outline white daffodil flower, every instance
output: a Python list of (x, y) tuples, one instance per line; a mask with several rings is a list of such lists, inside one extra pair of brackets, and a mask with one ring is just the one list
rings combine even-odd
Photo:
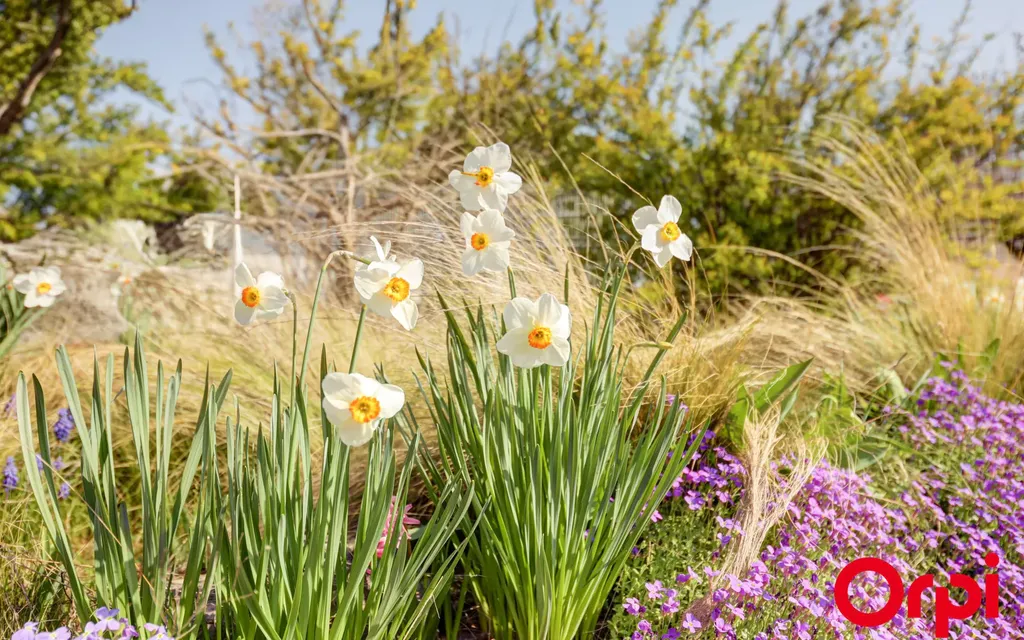
[(235, 269), (235, 280), (237, 285), (242, 288), (240, 298), (236, 301), (234, 309), (234, 318), (242, 325), (248, 325), (254, 320), (262, 320), (274, 318), (280, 315), (288, 303), (288, 299), (284, 291), (284, 284), (281, 276), (272, 272), (262, 272), (258, 277), (254, 279), (249, 269), (244, 263), (240, 263)]
[(466, 241), (466, 249), (462, 257), (462, 265), (465, 275), (472, 276), (483, 270), (498, 272), (507, 270), (510, 261), (509, 254), (510, 241), (516, 234), (506, 227), (502, 214), (495, 209), (484, 209), (477, 217), (467, 212), (461, 216), (461, 229)]
[(510, 171), (512, 158), (510, 150), (507, 144), (500, 142), (489, 147), (477, 147), (467, 157), (462, 171), (454, 170), (449, 174), (449, 183), (459, 191), (462, 204), (467, 211), (477, 211), (485, 209), (493, 209), (504, 213), (509, 195), (516, 193), (522, 187), (522, 180), (520, 176)]
[(120, 297), (131, 284), (134, 280), (132, 276), (126, 273), (121, 273), (111, 285), (110, 290), (111, 294), (115, 299)]
[(673, 256), (685, 261), (690, 259), (693, 247), (691, 239), (679, 229), (678, 223), (682, 210), (680, 203), (675, 197), (667, 195), (662, 198), (658, 210), (649, 205), (642, 207), (633, 214), (632, 219), (635, 228), (641, 235), (641, 245), (643, 249), (650, 252), (658, 266), (662, 267), (670, 261)]
[(983, 298), (983, 304), (990, 307), (1001, 308), (1005, 305), (1006, 301), (1005, 293), (999, 287), (991, 287)]
[(383, 384), (374, 379), (359, 374), (331, 373), (324, 378), (322, 386), (323, 396), (322, 407), (330, 423), (337, 429), (340, 438), (347, 446), (361, 446), (372, 438), (381, 421), (395, 416), (402, 408), (405, 400), (404, 391), (395, 385)]
[(568, 306), (559, 303), (553, 295), (544, 293), (536, 302), (519, 296), (506, 305), (503, 314), (507, 331), (497, 344), (498, 351), (510, 357), (512, 364), (524, 368), (533, 368), (543, 364), (560, 367), (568, 361), (570, 350), (571, 315)]
[(35, 267), (27, 274), (20, 274), (15, 276), (13, 283), (16, 290), (24, 295), (24, 307), (29, 308), (38, 307), (43, 308), (51, 306), (59, 295), (66, 291), (66, 286), (61, 277), (60, 267)]
[(355, 287), (362, 301), (370, 310), (379, 315), (393, 317), (407, 330), (412, 330), (418, 321), (418, 309), (416, 303), (410, 297), (412, 292), (420, 287), (423, 279), (424, 265), (420, 260), (415, 259), (402, 264), (392, 260), (375, 262), (357, 267), (354, 278)]

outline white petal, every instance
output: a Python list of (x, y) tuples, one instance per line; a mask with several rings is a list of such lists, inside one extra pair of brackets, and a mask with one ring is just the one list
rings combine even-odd
[(510, 262), (508, 247), (504, 245), (497, 246), (491, 245), (485, 251), (477, 252), (482, 254), (481, 266), (489, 271), (498, 272), (502, 272), (508, 269)]
[(486, 209), (480, 212), (478, 218), (480, 230), (492, 235), (496, 232), (505, 228), (504, 219), (500, 211), (492, 209)]
[(537, 304), (525, 297), (517, 297), (506, 304), (503, 313), (503, 317), (506, 325), (506, 329), (511, 330), (525, 327), (528, 331), (532, 329), (535, 319), (538, 315)]
[(400, 387), (389, 384), (382, 384), (378, 390), (376, 395), (381, 407), (381, 418), (390, 418), (398, 414), (404, 405), (405, 401), (405, 396), (404, 392)]
[(282, 277), (278, 274), (268, 271), (260, 273), (256, 280), (256, 284), (262, 293), (265, 288), (275, 288), (279, 289), (284, 288), (284, 283)]
[(553, 337), (551, 345), (543, 350), (538, 350), (541, 352), (544, 363), (551, 366), (560, 367), (566, 364), (570, 355), (570, 345), (567, 339), (560, 337)]
[(480, 189), (478, 198), (482, 204), (482, 208), (490, 208), (503, 212), (507, 205), (508, 194), (493, 183), (490, 186)]
[(372, 266), (360, 265), (356, 270), (354, 277), (354, 284), (357, 291), (364, 303), (376, 294), (381, 291), (390, 279), (391, 275), (388, 271), (380, 266), (380, 263), (376, 263)]
[(538, 300), (538, 313), (536, 319), (540, 325), (551, 328), (554, 324), (558, 322), (562, 313), (561, 306), (556, 298), (551, 293), (543, 293)]
[(383, 262), (387, 260), (388, 255), (390, 251), (391, 243), (389, 239), (383, 247), (379, 242), (375, 236), (371, 236), (370, 239), (374, 246), (379, 261)]
[(504, 172), (495, 174), (493, 181), (497, 186), (499, 191), (503, 191), (506, 196), (514, 194), (522, 187), (522, 179), (519, 175), (512, 172)]
[(483, 189), (473, 184), (460, 189), (460, 202), (463, 207), (469, 211), (477, 211), (486, 207), (483, 197)]
[(335, 426), (339, 426), (346, 422), (352, 422), (351, 413), (349, 407), (351, 400), (347, 401), (341, 401), (337, 395), (324, 395), (321, 406), (329, 421)]
[(249, 325), (252, 321), (256, 311), (255, 307), (249, 307), (246, 305), (240, 299), (235, 302), (234, 313), (234, 317), (238, 323), (244, 326)]
[(382, 384), (374, 378), (357, 373), (351, 374), (358, 384), (358, 396), (363, 396), (376, 397)]
[(261, 312), (272, 312), (276, 315), (280, 314), (288, 303), (288, 299), (281, 288), (276, 286), (271, 286), (265, 287), (258, 285), (260, 293), (260, 302), (258, 307)]
[(647, 205), (635, 211), (632, 217), (632, 221), (635, 228), (638, 232), (643, 233), (651, 226), (660, 227), (661, 225), (659, 220), (658, 211), (653, 206)]
[(504, 244), (507, 249), (508, 245), (508, 242), (515, 237), (515, 232), (511, 229), (505, 227), (496, 231), (491, 239), (491, 245), (493, 246), (497, 244)]
[(468, 212), (464, 212), (461, 217), (460, 224), (461, 231), (465, 238), (466, 238), (467, 246), (469, 246), (469, 242), (472, 236), (477, 230), (477, 218)]
[(478, 274), (483, 267), (485, 253), (472, 248), (467, 248), (462, 255), (462, 263), (463, 273), (467, 276), (474, 276)]
[(22, 304), (27, 308), (43, 307), (42, 300), (45, 296), (38, 295), (34, 288), (25, 293), (24, 303)]
[(659, 267), (663, 267), (671, 261), (672, 257), (672, 253), (669, 245), (666, 245), (659, 251), (652, 253), (656, 263)]
[(33, 283), (31, 274), (19, 274), (14, 277), (13, 282), (15, 288), (19, 293), (26, 294), (35, 288)]
[(396, 274), (396, 277), (402, 278), (408, 283), (411, 290), (415, 290), (421, 286), (424, 273), (424, 264), (418, 259), (413, 259), (402, 266)]
[(335, 425), (339, 437), (343, 443), (350, 447), (356, 447), (364, 445), (372, 439), (376, 432), (380, 420), (375, 420), (369, 423), (364, 424), (358, 423), (350, 419), (339, 425)]
[(659, 206), (658, 215), (659, 221), (663, 224), (667, 222), (678, 222), (682, 211), (681, 205), (675, 197), (670, 195), (664, 195)]
[(327, 374), (322, 383), (322, 389), (325, 397), (331, 397), (346, 406), (359, 395), (359, 381), (356, 377), (356, 374), (351, 374), (336, 372)]
[(678, 258), (685, 261), (689, 260), (692, 254), (692, 249), (693, 247), (691, 239), (683, 233), (676, 241), (669, 243), (669, 247), (673, 255)]
[(379, 291), (367, 299), (363, 301), (369, 310), (378, 315), (386, 317), (391, 316), (392, 312), (392, 300)]
[(235, 282), (237, 286), (244, 288), (252, 286), (255, 282), (249, 269), (245, 263), (239, 263), (235, 269)]
[(488, 156), (488, 148), (480, 146), (475, 148), (467, 157), (464, 162), (464, 172), (477, 172), (481, 166), (487, 166)]
[(60, 295), (66, 291), (66, 284), (62, 280), (58, 279), (51, 282), (51, 288), (48, 294), (54, 297)]
[(660, 227), (651, 224), (642, 231), (641, 245), (643, 249), (654, 253), (659, 252), (661, 248), (660, 237)]
[(494, 170), (495, 174), (509, 171), (511, 166), (512, 158), (510, 148), (506, 143), (499, 142), (485, 149), (483, 166), (488, 166)]
[(408, 298), (392, 306), (391, 311), (392, 315), (404, 329), (412, 331), (415, 327), (418, 319), (418, 309), (416, 303)]

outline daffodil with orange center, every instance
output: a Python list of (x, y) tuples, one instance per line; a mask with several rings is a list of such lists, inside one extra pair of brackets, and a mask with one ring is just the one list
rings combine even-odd
[[(379, 315), (394, 317), (405, 330), (413, 330), (418, 319), (418, 308), (412, 297), (413, 292), (422, 284), (424, 269), (422, 261), (415, 259), (401, 264), (392, 258), (388, 259), (385, 251), (382, 259), (357, 266), (354, 277), (355, 287), (363, 303), (373, 312)], [(373, 238), (378, 250), (378, 257), (382, 257), (379, 243)]]
[(244, 263), (240, 263), (235, 270), (235, 283), (241, 290), (234, 306), (234, 317), (241, 325), (248, 325), (255, 320), (263, 320), (275, 318), (281, 314), (288, 303), (288, 299), (285, 293), (283, 280), (280, 275), (272, 272), (262, 272), (257, 278), (253, 278), (251, 271)]
[(467, 156), (462, 170), (452, 170), (449, 175), (449, 183), (458, 190), (463, 207), (469, 212), (492, 209), (503, 213), (507, 205), (508, 196), (517, 192), (522, 187), (522, 180), (520, 176), (510, 171), (512, 160), (511, 152), (507, 144), (500, 142), (489, 147), (477, 147)]
[(482, 271), (503, 272), (508, 268), (510, 260), (509, 255), (510, 244), (516, 233), (507, 227), (501, 213), (493, 209), (486, 209), (475, 216), (470, 213), (463, 213), (461, 220), (461, 229), (466, 241), (466, 247), (462, 257), (463, 273), (468, 276), (476, 275)]
[(360, 374), (331, 373), (324, 378), (322, 386), (323, 394), (322, 406), (329, 421), (343, 442), (349, 446), (361, 446), (371, 439), (382, 421), (396, 415), (403, 407), (405, 398), (403, 390), (395, 385), (384, 384)]
[(506, 305), (503, 315), (507, 331), (497, 344), (498, 351), (508, 356), (515, 367), (532, 368), (542, 365), (561, 367), (567, 362), (570, 355), (571, 314), (567, 306), (558, 302), (553, 295), (545, 293), (535, 301), (522, 297), (515, 298)]
[(67, 289), (61, 277), (60, 267), (35, 267), (27, 274), (18, 274), (13, 280), (14, 288), (20, 293), (24, 294), (24, 307), (29, 308), (38, 307), (43, 308), (51, 306), (59, 296)]
[(693, 247), (691, 239), (681, 230), (678, 224), (682, 211), (681, 205), (675, 197), (667, 195), (662, 198), (658, 210), (651, 206), (642, 207), (633, 214), (632, 221), (641, 238), (641, 247), (650, 253), (659, 267), (664, 267), (674, 256), (684, 261), (690, 259)]

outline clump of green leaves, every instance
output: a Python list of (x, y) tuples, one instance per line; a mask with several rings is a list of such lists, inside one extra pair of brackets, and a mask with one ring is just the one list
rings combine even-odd
[[(17, 414), (25, 473), (57, 557), (66, 572), (78, 619), (83, 624), (90, 620), (97, 605), (118, 608), (133, 623), (163, 624), (180, 636), (192, 634), (203, 621), (217, 561), (218, 538), (223, 533), (217, 507), (219, 500), (215, 448), (215, 429), (218, 412), (230, 385), (230, 371), (218, 385), (207, 384), (189, 453), (176, 488), (172, 487), (170, 470), (176, 404), (181, 382), (181, 362), (166, 381), (162, 362), (157, 367), (155, 403), (150, 400), (150, 381), (140, 336), (136, 337), (134, 354), (125, 349), (123, 372), (124, 390), (140, 482), (138, 500), (142, 512), (141, 532), (132, 532), (123, 486), (118, 486), (114, 465), (112, 430), (114, 391), (114, 359), (111, 353), (101, 376), (99, 362), (94, 359), (94, 379), (87, 423), (68, 354), (62, 346), (57, 353), (57, 367), (81, 447), (82, 498), (89, 513), (94, 545), (94, 571), (86, 573), (79, 565), (65, 526), (64, 515), (58, 496), (59, 479), (55, 480), (44, 394), (38, 379), (33, 375), (34, 413), (30, 404), (25, 376), (20, 373), (17, 386)], [(41, 469), (36, 468), (36, 439)], [(198, 473), (198, 489), (192, 489)]]
[[(507, 355), (493, 356), (492, 341), (501, 328), (486, 319), (483, 309), (467, 313), (468, 333), (444, 301), (449, 329), (446, 381), (432, 363), (420, 356), (426, 382), (424, 390), (438, 434), (440, 463), (429, 468), (434, 482), (474, 482), (470, 514), (481, 520), (476, 532), (466, 532), (465, 577), (487, 630), (498, 639), (591, 637), (603, 606), (628, 556), (672, 482), (690, 458), (707, 425), (702, 426), (689, 449), (685, 435), (695, 428), (677, 402), (667, 408), (664, 382), (652, 408), (643, 412), (652, 375), (668, 344), (662, 343), (639, 387), (630, 393), (623, 389), (622, 369), (628, 354), (613, 342), (617, 300), (624, 269), (605, 281), (587, 333), (564, 368), (558, 371), (546, 365), (528, 370), (513, 367)], [(670, 343), (683, 325), (680, 320), (667, 338)], [(405, 415), (412, 429), (416, 428), (412, 414)]]

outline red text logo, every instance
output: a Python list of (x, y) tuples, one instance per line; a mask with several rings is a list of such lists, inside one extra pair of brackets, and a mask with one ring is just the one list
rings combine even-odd
[[(837, 607), (844, 618), (856, 625), (864, 627), (878, 627), (891, 621), (903, 605), (904, 583), (897, 570), (889, 563), (878, 558), (866, 557), (854, 561), (842, 569), (835, 583), (834, 594)], [(964, 604), (951, 601), (948, 587), (935, 588), (935, 638), (949, 638), (949, 620), (966, 620), (977, 612), (984, 600), (984, 616), (990, 620), (999, 616), (999, 574), (989, 574), (984, 577), (984, 588), (967, 575), (951, 574), (949, 580), (950, 587), (964, 590), (968, 596)], [(876, 573), (888, 584), (889, 598), (882, 608), (877, 611), (860, 611), (850, 600), (849, 587), (859, 574)], [(911, 583), (906, 595), (909, 618), (921, 618), (921, 597), (925, 590), (934, 587), (934, 575), (928, 574), (917, 578)], [(990, 568), (997, 568), (999, 561), (998, 554), (990, 553), (985, 556), (985, 564)]]

